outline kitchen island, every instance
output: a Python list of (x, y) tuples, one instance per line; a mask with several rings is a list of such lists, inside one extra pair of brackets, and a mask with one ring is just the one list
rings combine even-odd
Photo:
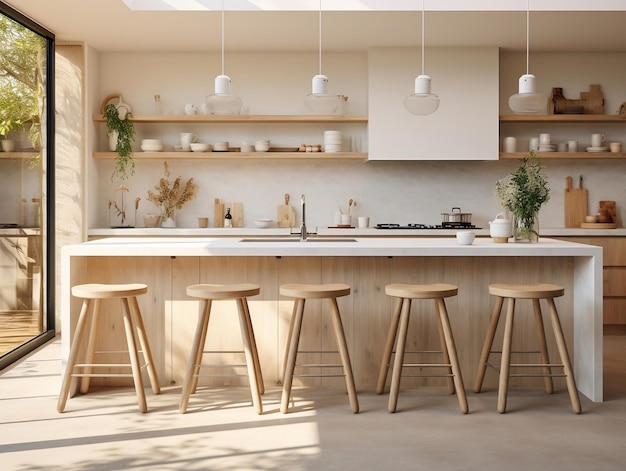
[[(602, 401), (602, 248), (542, 238), (538, 244), (519, 243), (495, 244), (488, 238), (477, 238), (472, 246), (460, 246), (452, 237), (414, 238), (350, 237), (347, 232), (342, 238), (311, 238), (305, 242), (289, 237), (268, 239), (246, 238), (153, 237), (109, 238), (63, 247), (62, 252), (62, 333), (63, 359), (67, 357), (81, 301), (71, 298), (71, 286), (88, 282), (143, 282), (149, 286), (148, 295), (139, 299), (162, 384), (180, 384), (197, 316), (197, 302), (186, 297), (185, 286), (195, 283), (258, 283), (261, 287), (261, 295), (249, 300), (265, 381), (268, 386), (278, 385), (292, 302), (277, 295), (280, 284), (290, 282), (318, 283), (343, 282), (352, 285), (352, 295), (339, 300), (358, 390), (374, 390), (392, 308), (392, 300), (383, 294), (385, 284), (393, 282), (419, 283), (444, 282), (459, 285), (459, 296), (447, 300), (466, 385), (471, 385), (493, 304), (487, 293), (488, 283), (524, 283), (547, 282), (564, 285), (566, 295), (556, 300), (572, 357), (579, 391), (594, 401)], [(237, 348), (238, 326), (229, 313), (232, 306), (225, 302), (216, 306), (206, 347), (217, 350)], [(332, 336), (327, 332), (327, 318), (321, 314), (327, 306), (311, 303), (310, 324), (303, 337), (302, 347), (334, 348)], [(524, 313), (532, 310), (520, 302), (518, 316), (521, 333), (520, 347), (533, 347), (534, 331)], [(438, 338), (422, 329), (408, 341), (424, 343)], [(340, 385), (341, 381), (332, 379), (302, 379), (304, 385), (312, 381)], [(209, 384), (240, 384), (220, 378), (204, 380)], [(488, 374), (486, 387), (495, 387), (496, 377)], [(436, 382), (441, 380), (407, 378), (406, 385), (412, 381)], [(423, 317), (424, 324), (437, 330), (430, 317)], [(117, 328), (116, 321), (110, 320), (110, 328)], [(555, 353), (555, 345), (549, 344), (550, 351)], [(100, 336), (107, 343), (106, 333)]]

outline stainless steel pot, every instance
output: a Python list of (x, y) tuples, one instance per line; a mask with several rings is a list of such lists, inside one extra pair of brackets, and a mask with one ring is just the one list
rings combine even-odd
[(453, 207), (451, 212), (441, 213), (442, 217), (442, 222), (445, 223), (451, 222), (460, 223), (464, 223), (471, 224), (471, 219), (472, 213), (465, 213), (461, 212), (461, 207)]

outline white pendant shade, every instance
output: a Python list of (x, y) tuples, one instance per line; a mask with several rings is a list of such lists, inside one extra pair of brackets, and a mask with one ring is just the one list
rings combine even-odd
[(220, 115), (235, 115), (239, 114), (242, 106), (242, 101), (240, 97), (231, 94), (230, 91), (231, 79), (226, 75), (218, 75), (215, 79), (215, 93), (208, 96), (207, 100), (213, 114)]
[(519, 114), (535, 114), (543, 110), (546, 105), (546, 101), (542, 95), (536, 92), (536, 79), (534, 75), (530, 74), (523, 74), (519, 80), (519, 93), (512, 95), (509, 99), (509, 106), (514, 113)]
[(438, 109), (440, 101), (438, 96), (431, 93), (431, 78), (426, 75), (419, 75), (415, 80), (415, 93), (406, 97), (404, 101), (405, 108), (411, 113), (415, 115), (426, 115), (431, 114)]
[(312, 78), (312, 92), (306, 95), (304, 100), (306, 105), (313, 113), (320, 114), (330, 114), (336, 111), (340, 103), (340, 95), (327, 94), (328, 77), (319, 73)]

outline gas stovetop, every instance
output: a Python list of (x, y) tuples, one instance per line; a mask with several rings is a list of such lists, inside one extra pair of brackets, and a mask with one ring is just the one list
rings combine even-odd
[(456, 222), (444, 222), (440, 225), (436, 225), (416, 224), (410, 223), (406, 225), (395, 224), (391, 223), (377, 224), (376, 227), (378, 229), (387, 229), (410, 230), (420, 230), (453, 229), (481, 229), (470, 223)]

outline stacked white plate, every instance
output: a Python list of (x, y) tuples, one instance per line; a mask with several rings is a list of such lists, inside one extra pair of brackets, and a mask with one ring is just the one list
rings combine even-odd
[(342, 152), (342, 135), (341, 131), (328, 130), (330, 131), (324, 131), (324, 151), (328, 153), (333, 153)]
[(141, 144), (141, 150), (145, 152), (159, 152), (163, 150), (163, 142), (159, 139), (142, 139)]
[(553, 144), (540, 144), (538, 150), (541, 152), (554, 152), (556, 148), (557, 147)]
[(595, 147), (591, 146), (593, 147), (587, 147), (587, 152), (606, 152), (610, 149), (609, 148), (605, 146), (599, 147)]

